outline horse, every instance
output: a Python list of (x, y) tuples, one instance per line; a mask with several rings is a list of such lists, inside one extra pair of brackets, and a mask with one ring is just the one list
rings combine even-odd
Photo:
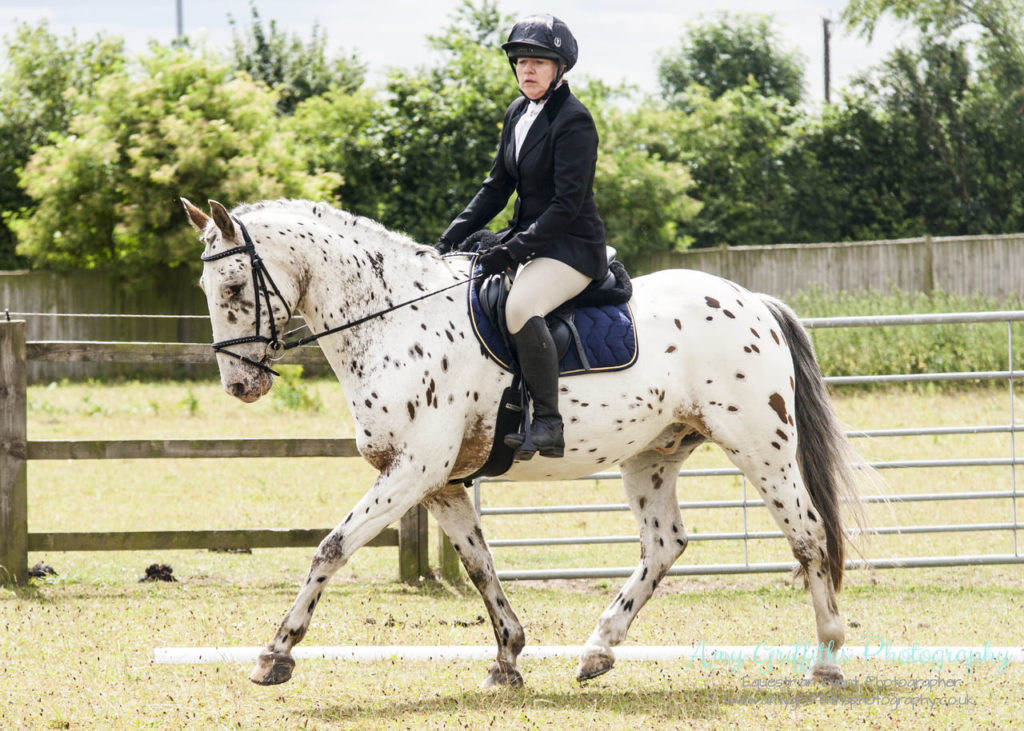
[[(473, 256), (443, 255), (369, 219), (306, 200), (262, 201), (228, 209), (211, 199), (209, 216), (183, 198), (186, 213), (205, 248), (200, 284), (207, 298), (221, 383), (228, 394), (249, 403), (265, 395), (274, 383), (271, 363), (282, 347), (281, 332), (293, 313), (300, 313), (317, 339), (346, 396), (354, 420), (358, 453), (380, 473), (366, 493), (315, 550), (305, 582), (249, 677), (256, 684), (271, 685), (289, 681), (295, 666), (290, 650), (303, 639), (327, 582), (358, 549), (414, 506), (424, 504), (447, 535), (489, 612), (498, 651), (483, 686), (522, 685), (517, 659), (525, 643), (524, 631), (500, 584), (478, 516), (461, 480), (485, 463), (495, 436), (494, 416), (511, 375), (488, 357), (470, 327), (465, 293), (473, 274)], [(630, 625), (689, 542), (676, 495), (677, 474), (684, 460), (703, 442), (717, 443), (756, 489), (788, 541), (813, 603), (819, 649), (808, 676), (825, 684), (843, 680), (836, 653), (844, 644), (844, 626), (835, 598), (842, 585), (848, 513), (861, 522), (855, 457), (831, 404), (811, 343), (794, 312), (781, 301), (697, 270), (665, 270), (634, 279), (631, 304), (640, 355), (627, 371), (593, 373), (560, 380), (560, 405), (565, 424), (565, 457), (516, 461), (505, 476), (512, 481), (569, 480), (619, 464), (626, 497), (639, 529), (641, 559), (584, 644), (576, 674), (581, 683), (610, 671)]]

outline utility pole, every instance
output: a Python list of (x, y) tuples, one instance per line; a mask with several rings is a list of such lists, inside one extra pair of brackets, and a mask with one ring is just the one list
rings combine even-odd
[(183, 7), (182, 9), (183, 0), (176, 0), (177, 22), (177, 31), (176, 38), (180, 39), (184, 36), (183, 23)]
[(830, 101), (829, 96), (829, 89), (831, 86), (831, 54), (830, 50), (831, 30), (829, 27), (832, 21), (826, 17), (821, 17), (821, 29), (824, 34), (825, 54), (824, 60), (825, 80), (825, 101), (826, 105)]

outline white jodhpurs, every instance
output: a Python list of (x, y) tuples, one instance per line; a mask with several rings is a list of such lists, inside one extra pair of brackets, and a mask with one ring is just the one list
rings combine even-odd
[(554, 259), (540, 257), (533, 259), (519, 267), (509, 293), (506, 305), (506, 320), (510, 334), (517, 334), (529, 319), (535, 316), (544, 317), (561, 305), (584, 290), (592, 279), (566, 264)]

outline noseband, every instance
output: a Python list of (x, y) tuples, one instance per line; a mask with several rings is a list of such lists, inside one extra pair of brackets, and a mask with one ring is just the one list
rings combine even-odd
[[(255, 335), (216, 342), (212, 344), (215, 353), (228, 355), (268, 373), (279, 376), (277, 372), (264, 363), (227, 349), (235, 345), (255, 342), (264, 343), (270, 351), (277, 353), (286, 349), (285, 343), (279, 338), (270, 298), (272, 291), (285, 307), (289, 320), (293, 312), (264, 265), (244, 224), (236, 218), (232, 218), (241, 231), (243, 239), (243, 245), (215, 254), (204, 254), (200, 257), (205, 263), (244, 253), (249, 254), (255, 297)], [(270, 337), (261, 334), (261, 297), (265, 304), (269, 317)]]
[[(278, 355), (275, 360), (283, 356), (285, 351), (313, 342), (327, 335), (342, 331), (454, 288), (484, 277), (480, 274), (428, 293), (335, 327), (286, 343), (284, 337), (303, 330), (305, 326), (279, 337), (273, 314), (270, 297), (272, 293), (280, 300), (291, 319), (292, 311), (256, 251), (254, 244), (246, 227), (239, 219), (232, 217), (232, 221), (240, 228), (243, 239), (243, 245), (215, 254), (204, 254), (200, 257), (204, 263), (243, 253), (249, 254), (255, 295), (255, 335), (216, 342), (212, 344), (215, 353), (227, 355), (275, 376), (281, 375), (264, 363), (232, 351), (227, 348), (240, 344), (257, 342), (266, 344), (268, 350)], [(265, 304), (269, 315), (270, 336), (261, 335), (261, 296)]]

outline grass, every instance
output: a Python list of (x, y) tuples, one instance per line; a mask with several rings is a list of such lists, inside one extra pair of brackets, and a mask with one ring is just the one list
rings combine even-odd
[[(153, 647), (261, 645), (270, 638), (308, 566), (310, 549), (230, 554), (195, 552), (31, 554), (60, 574), (19, 589), (0, 589), (0, 728), (618, 728), (820, 727), (1011, 727), (1019, 723), (1023, 666), (984, 663), (974, 667), (852, 661), (846, 668), (849, 685), (832, 690), (783, 684), (800, 676), (793, 668), (731, 667), (725, 662), (620, 662), (613, 672), (580, 688), (572, 659), (524, 660), (525, 689), (499, 692), (477, 690), (486, 662), (301, 662), (291, 683), (269, 689), (252, 686), (243, 665), (164, 666), (152, 663)], [(30, 531), (330, 526), (343, 517), (374, 476), (359, 460), (263, 460), (29, 463)], [(60, 384), (29, 389), (30, 439), (249, 436), (352, 436), (353, 427), (338, 386), (328, 381), (303, 381), (305, 409), (267, 399), (248, 406), (230, 399), (213, 383)], [(881, 638), (893, 644), (1021, 646), (1024, 579), (1018, 565), (850, 573), (840, 602), (851, 646)], [(474, 588), (428, 581), (419, 586), (398, 585), (395, 549), (364, 549), (333, 580), (304, 644), (491, 644), (494, 639)], [(667, 578), (630, 630), (629, 644), (796, 644), (814, 636), (810, 598), (780, 574)], [(879, 391), (839, 394), (835, 402), (843, 419), (856, 429), (1008, 423), (1009, 399), (1004, 390), (986, 387), (945, 392)], [(622, 581), (511, 582), (505, 587), (532, 644), (581, 644)], [(1008, 434), (857, 440), (857, 448), (871, 460), (1010, 455)], [(629, 513), (520, 517), (488, 516), (483, 525), (489, 538), (634, 534)], [(1011, 536), (1003, 531), (876, 538), (867, 549), (872, 556), (1013, 552)], [(621, 489), (612, 481), (543, 485), (486, 485), (483, 505), (622, 503)], [(637, 545), (493, 550), (499, 569), (636, 564)], [(891, 493), (1009, 488), (1008, 467), (885, 471)], [(875, 525), (1009, 521), (1008, 502), (897, 504), (871, 513)], [(734, 498), (743, 493), (740, 478), (684, 479), (678, 488), (682, 500)], [(692, 534), (742, 529), (740, 511), (694, 510), (684, 515)], [(742, 543), (693, 542), (681, 564), (743, 561)], [(753, 541), (749, 549), (751, 562), (791, 560), (780, 541)], [(146, 565), (155, 562), (172, 564), (178, 584), (138, 583)], [(878, 683), (926, 679), (950, 682), (946, 688), (912, 691)], [(703, 447), (686, 467), (727, 466), (718, 449)], [(771, 529), (766, 510), (747, 511), (750, 529)]]

